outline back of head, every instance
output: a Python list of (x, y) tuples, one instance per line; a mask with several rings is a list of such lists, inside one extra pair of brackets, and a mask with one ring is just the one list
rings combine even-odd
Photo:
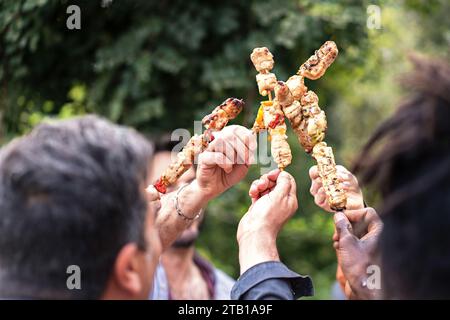
[[(147, 174), (147, 167), (152, 155), (151, 147), (145, 139), (132, 130), (112, 124), (95, 116), (89, 116), (69, 120), (42, 124), (26, 136), (15, 140), (1, 150), (0, 155), (0, 296), (20, 298), (79, 298), (86, 299), (99, 298), (104, 290), (113, 267), (116, 255), (124, 244), (134, 242), (144, 247), (144, 223), (147, 205), (142, 190)], [(77, 265), (81, 270), (81, 290), (68, 290), (66, 282), (68, 276), (67, 267)]]
[(383, 204), (379, 211), (384, 223), (384, 229), (380, 237), (379, 243), (382, 265), (383, 291), (386, 298), (426, 299), (433, 298), (450, 298), (450, 188), (450, 66), (441, 61), (431, 61), (416, 57), (411, 57), (415, 67), (414, 73), (404, 78), (404, 84), (412, 91), (409, 99), (403, 102), (393, 116), (380, 125), (363, 150), (355, 165), (355, 171), (360, 173), (361, 182), (371, 184), (381, 193)]

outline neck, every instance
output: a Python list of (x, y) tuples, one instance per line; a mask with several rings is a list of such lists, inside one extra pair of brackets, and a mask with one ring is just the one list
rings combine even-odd
[(169, 281), (173, 283), (177, 283), (178, 281), (182, 281), (189, 277), (190, 273), (195, 266), (193, 259), (195, 252), (194, 246), (186, 248), (176, 248), (172, 247), (167, 250), (162, 256), (161, 261)]

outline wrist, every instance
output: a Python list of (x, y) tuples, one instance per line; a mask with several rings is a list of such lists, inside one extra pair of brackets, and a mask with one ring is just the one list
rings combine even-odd
[(262, 262), (275, 261), (280, 261), (278, 251), (276, 245), (276, 236), (272, 235), (269, 233), (261, 231), (252, 231), (238, 234), (239, 256), (240, 270), (242, 274), (253, 266)]
[(181, 208), (182, 208), (184, 215), (190, 218), (194, 218), (199, 212), (202, 209), (208, 204), (209, 198), (204, 195), (198, 185), (196, 180), (194, 180), (183, 189), (178, 196), (178, 200)]
[(272, 245), (276, 245), (277, 234), (262, 226), (255, 226), (251, 228), (244, 228), (240, 225), (238, 225), (237, 240), (239, 246), (249, 244), (247, 243), (266, 242)]

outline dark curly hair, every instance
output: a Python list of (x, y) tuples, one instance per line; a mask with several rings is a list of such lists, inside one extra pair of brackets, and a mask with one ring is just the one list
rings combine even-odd
[(379, 240), (379, 249), (383, 273), (383, 293), (385, 298), (412, 299), (450, 298), (450, 66), (443, 61), (432, 60), (411, 56), (415, 68), (414, 72), (403, 78), (403, 83), (411, 92), (409, 98), (403, 102), (393, 116), (380, 125), (365, 146), (356, 161), (353, 170), (359, 177), (362, 184), (369, 184), (379, 191), (382, 198), (382, 206), (379, 211), (385, 226)]

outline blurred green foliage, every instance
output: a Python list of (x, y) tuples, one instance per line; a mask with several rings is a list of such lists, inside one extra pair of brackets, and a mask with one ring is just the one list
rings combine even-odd
[[(338, 162), (348, 166), (360, 147), (377, 124), (391, 113), (401, 94), (395, 79), (408, 68), (407, 54), (416, 51), (448, 58), (450, 41), (449, 2), (444, 0), (375, 1), (361, 0), (214, 1), (152, 0), (129, 1), (115, 0), (104, 6), (102, 1), (0, 0), (0, 144), (27, 131), (42, 120), (49, 117), (64, 118), (87, 113), (98, 113), (116, 122), (136, 127), (144, 133), (157, 134), (181, 127), (193, 129), (193, 123), (228, 96), (244, 98), (246, 102), (245, 112), (234, 122), (250, 126), (256, 113), (259, 99), (255, 81), (256, 73), (248, 57), (254, 47), (268, 46), (276, 58), (275, 72), (279, 79), (286, 79), (326, 40), (335, 40), (340, 50), (339, 57), (321, 80), (306, 82), (309, 88), (316, 91), (329, 119), (328, 142), (335, 148)], [(316, 298), (329, 298), (336, 265), (331, 239), (333, 228), (331, 217), (316, 207), (309, 193), (308, 169), (314, 163), (300, 148), (292, 134), (290, 140), (295, 160), (288, 170), (297, 180), (300, 206), (298, 213), (286, 226), (278, 241), (282, 259), (295, 271), (311, 274), (316, 285)], [(250, 182), (261, 174), (260, 167), (254, 165), (245, 181), (210, 203), (206, 227), (199, 242), (200, 250), (218, 266), (235, 277), (239, 274), (235, 235), (237, 223), (249, 204), (247, 194)], [(68, 30), (66, 26), (66, 7), (75, 3), (81, 7), (81, 30)], [(368, 5), (378, 5), (381, 10), (381, 29), (367, 28)]]

